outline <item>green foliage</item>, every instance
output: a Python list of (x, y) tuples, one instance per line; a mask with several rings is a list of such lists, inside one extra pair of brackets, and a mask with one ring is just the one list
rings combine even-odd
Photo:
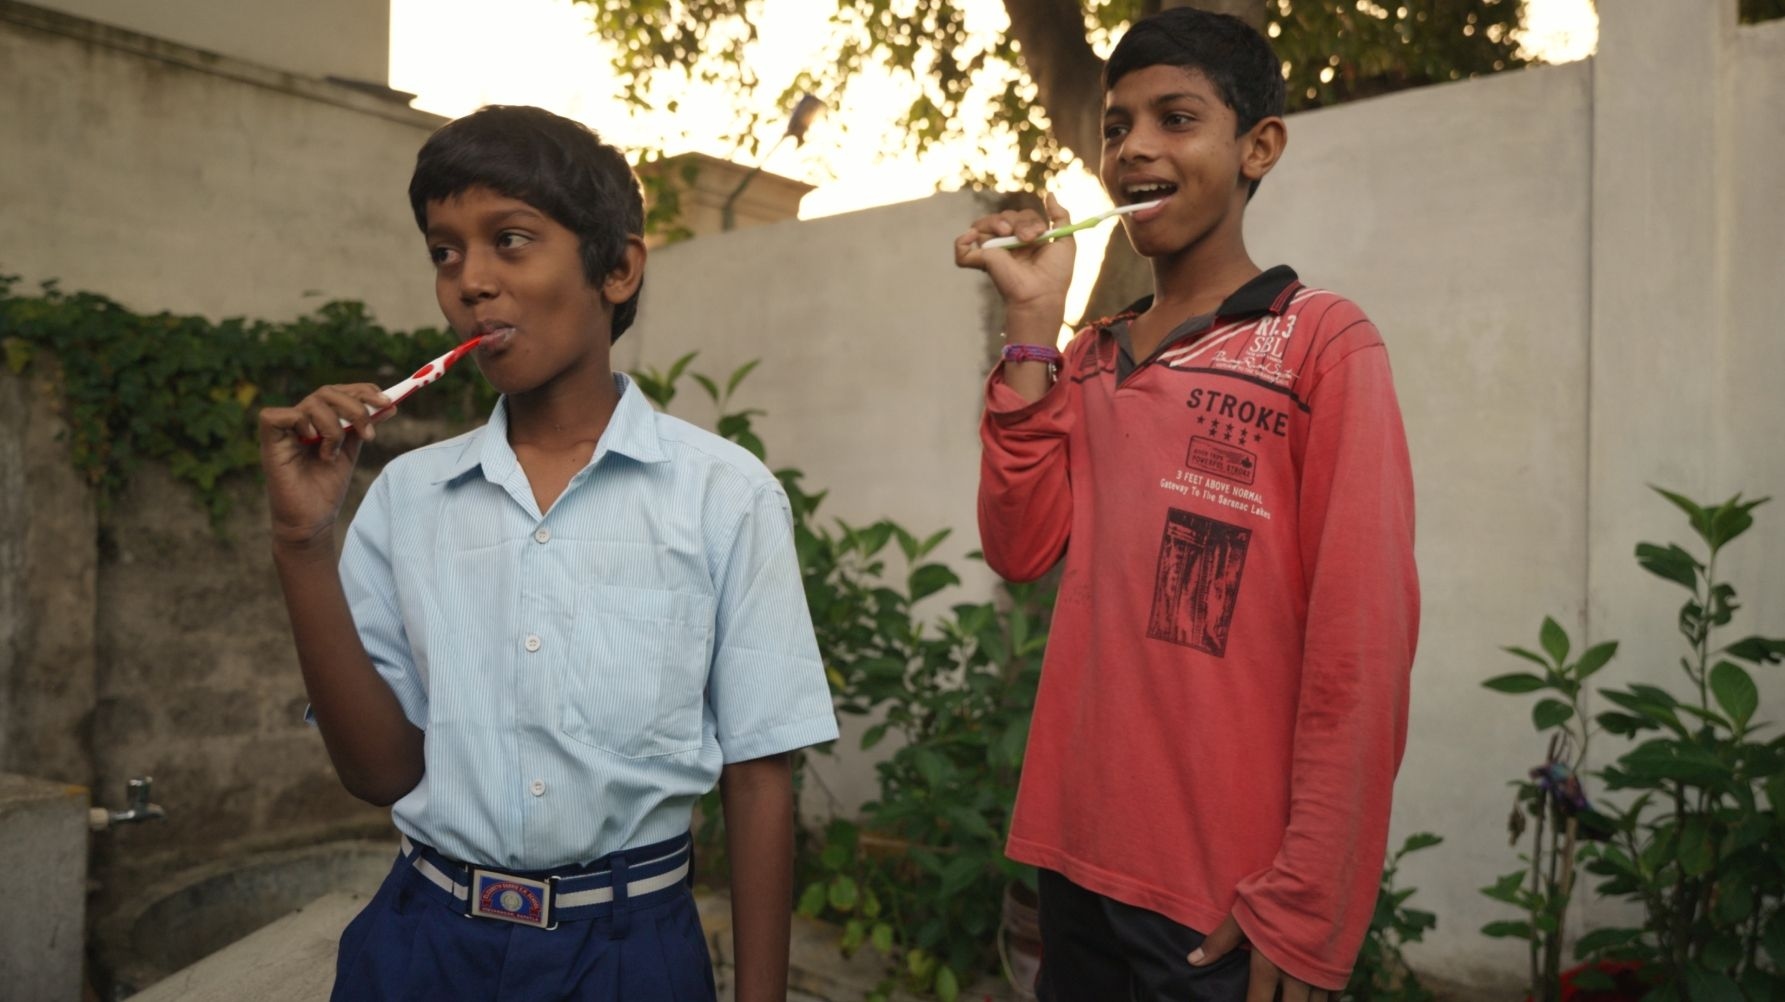
[[(59, 378), (73, 464), (97, 490), (102, 509), (125, 492), (132, 474), (145, 462), (160, 462), (197, 492), (216, 525), (230, 509), (229, 484), (241, 476), (259, 473), (255, 413), (267, 401), (294, 402), (320, 384), (376, 380), (386, 385), (457, 344), (453, 334), (428, 328), (405, 334), (383, 330), (360, 303), (332, 302), (306, 317), (286, 323), (135, 313), (104, 297), (87, 293), (66, 294), (47, 282), (38, 296), (15, 295), (16, 277), (0, 276), (0, 345), (14, 375), (33, 370), (40, 358), (53, 358), (56, 365), (42, 370)], [(456, 380), (404, 404), (405, 411), (462, 417), (484, 409), (494, 398), (482, 380)]]
[(1639, 742), (1601, 773), (1608, 789), (1630, 793), (1634, 799), (1611, 817), (1613, 839), (1585, 851), (1586, 869), (1600, 879), (1599, 894), (1640, 904), (1645, 917), (1641, 927), (1598, 929), (1576, 943), (1577, 956), (1640, 962), (1655, 986), (1650, 999), (1771, 999), (1785, 997), (1785, 785), (1785, 738), (1762, 736), (1770, 727), (1755, 720), (1760, 698), (1751, 673), (1785, 662), (1785, 639), (1753, 636), (1719, 646), (1714, 639), (1740, 609), (1734, 587), (1716, 576), (1719, 553), (1754, 524), (1752, 512), (1767, 499), (1704, 505), (1668, 491), (1657, 491), (1685, 514), (1702, 548), (1696, 554), (1676, 544), (1637, 546), (1639, 565), (1689, 592), (1676, 620), (1688, 653), (1678, 661), (1693, 696), (1683, 699), (1657, 686), (1634, 684), (1601, 693), (1615, 708), (1597, 716), (1601, 728)]
[[(620, 97), (637, 107), (674, 111), (675, 100), (657, 100), (687, 80), (720, 84), (737, 97), (736, 140), (752, 157), (760, 154), (753, 132), (765, 118), (777, 119), (803, 91), (842, 108), (850, 83), (864, 74), (880, 78), (889, 72), (910, 89), (911, 102), (893, 128), (909, 151), (920, 154), (934, 144), (962, 138), (966, 121), (990, 122), (994, 139), (1014, 145), (1019, 166), (1014, 176), (979, 175), (971, 180), (994, 187), (1018, 182), (1037, 189), (1069, 161), (1050, 123), (1083, 114), (1099, 100), (1100, 84), (1094, 72), (1044, 107), (1009, 34), (970, 34), (965, 0), (838, 0), (832, 13), (828, 47), (778, 95), (760, 95), (752, 48), (762, 5), (738, 0), (576, 0), (588, 7), (595, 33), (612, 43)], [(1520, 66), (1511, 32), (1521, 23), (1523, 0), (1256, 0), (1257, 12), (1284, 63), (1290, 110), (1299, 110)], [(1040, 24), (1037, 34), (1054, 41), (1042, 58), (1095, 69), (1100, 52), (1132, 21), (1159, 10), (1160, 0), (1081, 0), (1077, 11), (1027, 0), (1005, 0), (1006, 9)], [(847, 121), (831, 121), (826, 128), (847, 129)]]
[(1441, 844), (1442, 837), (1424, 832), (1410, 836), (1388, 859), (1383, 869), (1378, 897), (1368, 932), (1360, 950), (1352, 975), (1341, 997), (1346, 1002), (1430, 1002), (1435, 998), (1406, 964), (1403, 951), (1407, 944), (1421, 941), (1425, 933), (1436, 927), (1437, 919), (1433, 913), (1408, 907), (1407, 902), (1416, 889), (1396, 887), (1400, 863), (1407, 855)]
[(1584, 826), (1596, 835), (1606, 822), (1591, 810), (1581, 784), (1592, 732), (1583, 704), (1586, 681), (1609, 663), (1619, 647), (1616, 642), (1602, 643), (1577, 652), (1564, 627), (1547, 616), (1539, 629), (1537, 650), (1512, 645), (1504, 651), (1538, 669), (1498, 675), (1483, 682), (1485, 688), (1510, 695), (1544, 694), (1531, 707), (1532, 724), (1541, 737), (1547, 737), (1547, 758), (1526, 776), (1513, 781), (1515, 800), (1508, 827), (1515, 847), (1530, 828), (1529, 850), (1517, 854), (1522, 867), (1505, 874), (1480, 892), (1519, 910), (1520, 919), (1491, 921), (1480, 930), (1490, 938), (1516, 938), (1528, 942), (1529, 999), (1550, 1002), (1562, 997), (1562, 950)]
[[(898, 527), (882, 521), (864, 530), (842, 530), (819, 547), (837, 557), (813, 607), (824, 651), (837, 686), (839, 712), (882, 717), (861, 738), (864, 752), (896, 733), (904, 743), (878, 766), (879, 796), (864, 807), (862, 823), (833, 822), (802, 904), (806, 913), (845, 924), (844, 948), (851, 951), (865, 939), (904, 963), (906, 985), (951, 999), (950, 985), (996, 969), (995, 943), (1004, 886), (1018, 879), (1033, 888), (1033, 872), (1006, 859), (1002, 853), (1039, 675), (1051, 589), (1036, 585), (1009, 585), (1007, 603), (958, 604), (931, 628), (913, 616), (911, 603), (956, 581), (943, 565), (922, 562), (941, 534), (920, 541)], [(863, 886), (861, 908), (839, 907), (834, 894), (821, 900), (812, 888), (852, 878)], [(880, 553), (895, 541), (909, 568), (902, 586), (889, 587)]]
[[(840, 947), (847, 955), (869, 945), (889, 961), (889, 976), (876, 993), (885, 996), (899, 985), (953, 1002), (964, 984), (998, 969), (995, 942), (1005, 885), (1017, 880), (1033, 887), (1033, 871), (1005, 859), (1002, 848), (1026, 741), (1053, 593), (1042, 585), (1010, 585), (1001, 601), (957, 604), (932, 622), (918, 608), (960, 582), (954, 570), (931, 558), (948, 531), (920, 536), (887, 519), (861, 527), (818, 517), (825, 493), (807, 491), (800, 470), (776, 470), (792, 506), (795, 543), (816, 635), (839, 713), (879, 718), (860, 741), (866, 752), (896, 734), (901, 745), (877, 766), (878, 797), (864, 806), (860, 821), (834, 819), (822, 833), (801, 833), (796, 868), (799, 912), (840, 926)], [(633, 377), (658, 406), (670, 406), (684, 377), (697, 383), (716, 409), (718, 432), (763, 457), (764, 448), (752, 425), (761, 410), (732, 410), (732, 395), (756, 363), (735, 370), (724, 383), (691, 369), (692, 352), (661, 371), (649, 367)], [(710, 822), (701, 833), (704, 844), (720, 841)], [(702, 814), (716, 818), (711, 800)]]

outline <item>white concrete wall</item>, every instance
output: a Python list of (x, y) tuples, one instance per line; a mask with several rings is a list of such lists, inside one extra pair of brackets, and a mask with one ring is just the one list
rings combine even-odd
[[(1719, 184), (1720, 216), (1730, 225), (1725, 279), (1728, 305), (1712, 392), (1718, 415), (1709, 446), (1714, 455), (1715, 493), (1726, 495), (1742, 489), (1751, 496), (1772, 495), (1774, 500), (1756, 511), (1761, 525), (1733, 548), (1727, 570), (1740, 585), (1747, 608), (1734, 625), (1746, 632), (1785, 633), (1785, 480), (1785, 416), (1780, 413), (1780, 375), (1785, 372), (1785, 69), (1785, 19), (1737, 29), (1732, 58), (1733, 145), (1727, 178)], [(1776, 670), (1763, 675), (1763, 694), (1776, 719), (1785, 719), (1785, 674)]]
[(0, 87), (8, 108), (0, 123), (0, 273), (22, 274), (28, 282), (57, 278), (64, 289), (102, 292), (136, 309), (288, 319), (336, 298), (364, 300), (383, 324), (399, 329), (440, 324), (427, 258), (408, 207), (406, 190), (416, 151), (441, 119), (329, 84), (313, 82), (0, 1)]
[(37, 0), (40, 6), (241, 60), (320, 79), (333, 76), (384, 85), (388, 82), (390, 23), (388, 0), (307, 0), (293, 3), (282, 0)]

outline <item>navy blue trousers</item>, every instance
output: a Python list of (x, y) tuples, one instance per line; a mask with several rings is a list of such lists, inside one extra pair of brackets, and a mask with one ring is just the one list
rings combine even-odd
[(340, 943), (332, 1002), (438, 1002), (461, 999), (495, 1002), (712, 1002), (716, 998), (711, 962), (688, 881), (602, 909), (595, 917), (561, 921), (551, 930), (464, 915), (464, 906), (416, 869), (411, 858), (401, 856), (368, 906), (344, 930)]

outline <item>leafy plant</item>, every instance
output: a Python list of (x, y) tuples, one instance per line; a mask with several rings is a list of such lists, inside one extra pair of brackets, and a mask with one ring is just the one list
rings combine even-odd
[[(873, 748), (890, 732), (901, 736), (903, 745), (878, 766), (879, 798), (864, 806), (862, 823), (832, 822), (815, 876), (800, 898), (801, 913), (842, 922), (846, 952), (869, 942), (900, 963), (906, 985), (952, 1001), (967, 979), (998, 970), (995, 943), (1006, 885), (1019, 881), (1034, 889), (1034, 872), (1005, 858), (1002, 843), (1015, 793), (1045, 641), (1043, 625), (1053, 598), (1051, 588), (1037, 584), (1007, 586), (1008, 603), (958, 604), (930, 630), (910, 620), (909, 604), (937, 582), (920, 581), (920, 563), (903, 593), (879, 587), (869, 611), (879, 635), (868, 655), (836, 666), (843, 678), (838, 707), (845, 713), (881, 713), (884, 719), (864, 732), (862, 748)], [(911, 562), (921, 559), (927, 547), (893, 530)], [(868, 538), (857, 552), (872, 559), (878, 540)]]
[[(917, 607), (960, 581), (953, 569), (929, 558), (948, 531), (921, 537), (888, 519), (860, 527), (818, 517), (826, 492), (808, 492), (798, 469), (776, 470), (789, 498), (806, 596), (839, 713), (880, 716), (860, 741), (865, 752), (895, 734), (901, 745), (877, 766), (878, 796), (864, 806), (860, 820), (834, 819), (820, 833), (800, 832), (796, 864), (800, 912), (841, 926), (840, 947), (847, 955), (870, 945), (889, 960), (891, 973), (869, 997), (884, 1000), (899, 985), (952, 1002), (971, 979), (998, 970), (995, 941), (1005, 886), (1016, 880), (1034, 888), (1034, 871), (1007, 860), (1001, 851), (1027, 736), (1053, 594), (1049, 585), (1010, 585), (1000, 601), (958, 604), (931, 623)], [(732, 410), (732, 395), (757, 363), (742, 365), (723, 383), (691, 369), (692, 352), (660, 371), (650, 367), (633, 375), (642, 390), (662, 408), (675, 401), (682, 378), (694, 380), (717, 410), (716, 431), (762, 457), (766, 451), (752, 424), (760, 409)], [(701, 837), (709, 863), (720, 844), (715, 801), (704, 803)]]
[(1704, 550), (1697, 554), (1677, 545), (1639, 544), (1635, 553), (1640, 566), (1690, 593), (1676, 620), (1688, 651), (1679, 663), (1692, 694), (1685, 700), (1658, 686), (1638, 684), (1601, 692), (1617, 708), (1597, 715), (1603, 730), (1640, 741), (1601, 773), (1608, 789), (1635, 793), (1634, 801), (1612, 814), (1613, 837), (1607, 844), (1586, 849), (1586, 868), (1600, 879), (1599, 894), (1638, 903), (1645, 914), (1641, 927), (1595, 929), (1576, 944), (1577, 955), (1639, 963), (1652, 988), (1646, 999), (1699, 1001), (1785, 998), (1785, 737), (1760, 738), (1767, 726), (1756, 719), (1760, 696), (1749, 669), (1785, 662), (1785, 639), (1751, 636), (1720, 646), (1715, 641), (1716, 632), (1731, 624), (1739, 607), (1734, 586), (1718, 577), (1718, 558), (1724, 549), (1753, 525), (1752, 511), (1767, 500), (1733, 499), (1705, 506), (1673, 492), (1657, 491), (1685, 513)]
[(1539, 651), (1515, 646), (1504, 649), (1541, 670), (1500, 675), (1482, 683), (1488, 689), (1514, 695), (1547, 693), (1532, 706), (1532, 722), (1539, 735), (1548, 735), (1546, 760), (1515, 782), (1515, 802), (1508, 826), (1515, 847), (1530, 825), (1529, 849), (1517, 856), (1523, 865), (1482, 890), (1482, 894), (1520, 909), (1523, 919), (1490, 922), (1481, 930), (1487, 936), (1525, 939), (1529, 948), (1529, 997), (1536, 1002), (1556, 1002), (1562, 994), (1562, 961), (1567, 911), (1572, 896), (1584, 822), (1588, 836), (1604, 838), (1605, 822), (1591, 809), (1581, 783), (1593, 730), (1584, 710), (1585, 681), (1611, 661), (1619, 645), (1614, 641), (1591, 646), (1569, 661), (1573, 646), (1565, 630), (1552, 618), (1545, 618), (1539, 632)]
[(1441, 844), (1442, 837), (1422, 831), (1407, 838), (1401, 847), (1390, 855), (1383, 869), (1379, 893), (1371, 923), (1342, 997), (1349, 1002), (1430, 1002), (1436, 997), (1419, 980), (1406, 963), (1403, 952), (1407, 944), (1421, 941), (1426, 932), (1436, 927), (1437, 919), (1433, 913), (1408, 907), (1407, 902), (1417, 889), (1397, 887), (1399, 865), (1406, 855)]

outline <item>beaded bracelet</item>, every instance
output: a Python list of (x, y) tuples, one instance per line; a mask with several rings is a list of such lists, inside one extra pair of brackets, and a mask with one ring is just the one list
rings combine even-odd
[(1063, 360), (1062, 354), (1056, 349), (1050, 346), (1034, 344), (1007, 344), (1002, 349), (1001, 356), (1003, 361), (1032, 361), (1041, 362), (1057, 367)]

